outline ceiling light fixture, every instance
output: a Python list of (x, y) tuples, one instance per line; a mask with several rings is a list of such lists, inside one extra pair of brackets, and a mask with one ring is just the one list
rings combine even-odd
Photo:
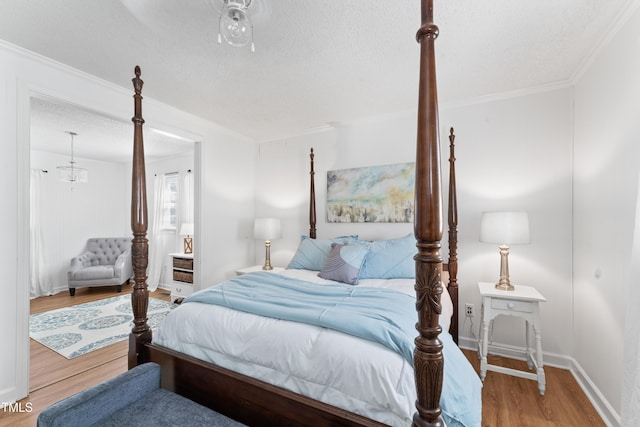
[(219, 21), (219, 26), (218, 43), (222, 44), (222, 39), (232, 46), (237, 47), (243, 47), (250, 43), (252, 52), (256, 52), (253, 40), (253, 25), (248, 14), (248, 9), (251, 4), (252, 0), (221, 0), (223, 5)]
[(58, 172), (59, 180), (64, 182), (68, 182), (72, 184), (77, 183), (88, 183), (88, 170), (86, 169), (75, 166), (74, 153), (74, 137), (78, 134), (70, 131), (66, 131), (71, 137), (71, 158), (68, 165), (62, 166), (57, 167)]

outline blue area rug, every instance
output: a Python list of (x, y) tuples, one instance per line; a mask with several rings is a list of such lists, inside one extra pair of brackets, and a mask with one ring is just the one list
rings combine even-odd
[[(133, 325), (133, 317), (131, 303), (131, 293), (92, 302), (54, 310), (30, 316), (30, 337), (38, 342), (55, 351), (68, 359), (74, 358), (114, 343), (124, 340), (128, 337)], [(149, 305), (147, 314), (149, 326), (153, 329), (158, 326), (164, 317), (178, 305), (149, 297)]]

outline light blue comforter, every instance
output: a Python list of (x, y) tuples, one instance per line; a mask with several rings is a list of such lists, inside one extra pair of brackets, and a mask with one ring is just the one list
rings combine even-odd
[(258, 272), (239, 276), (191, 295), (184, 302), (193, 301), (221, 305), (237, 310), (274, 318), (325, 327), (382, 344), (400, 354), (413, 364), (413, 340), (416, 334), (415, 324), (417, 319), (415, 308), (415, 299), (410, 296), (393, 290), (352, 286), (337, 284), (321, 285), (297, 280), (289, 277), (266, 272)]
[[(258, 272), (239, 276), (195, 293), (185, 299), (183, 303), (198, 302), (219, 305), (242, 311), (273, 318), (315, 325), (332, 329), (382, 344), (400, 354), (413, 365), (413, 352), (415, 345), (417, 315), (415, 307), (415, 298), (394, 290), (336, 284), (316, 284), (268, 272)], [(447, 333), (442, 333), (440, 337), (443, 344), (444, 364), (443, 390), (441, 397), (441, 404), (445, 421), (449, 426), (475, 426), (481, 424), (481, 382), (472, 367)]]

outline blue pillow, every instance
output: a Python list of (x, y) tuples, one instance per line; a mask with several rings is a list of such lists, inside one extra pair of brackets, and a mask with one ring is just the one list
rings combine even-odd
[(353, 285), (358, 284), (358, 278), (361, 267), (368, 252), (368, 245), (356, 244), (358, 245), (345, 245), (337, 243), (332, 243), (331, 249), (322, 269), (318, 276), (322, 278), (341, 282)]
[(347, 244), (345, 243), (356, 241), (358, 236), (342, 236), (328, 240), (312, 239), (307, 236), (301, 236), (301, 241), (296, 252), (286, 269), (304, 269), (318, 271), (322, 269), (331, 249), (331, 244), (336, 243)]
[(413, 258), (417, 252), (416, 240), (412, 233), (402, 238), (386, 240), (373, 241), (369, 246), (369, 250), (360, 271), (359, 279), (377, 279), (410, 278), (415, 278), (415, 262)]

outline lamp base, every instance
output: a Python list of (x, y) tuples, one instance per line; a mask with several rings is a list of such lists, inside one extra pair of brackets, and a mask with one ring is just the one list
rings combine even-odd
[(495, 288), (501, 290), (508, 291), (512, 291), (516, 288), (510, 283), (508, 261), (509, 249), (509, 245), (501, 245), (500, 248), (501, 259), (500, 272), (500, 278), (498, 283), (496, 283)]
[(193, 253), (192, 238), (190, 237), (185, 237), (184, 240), (184, 248), (183, 246), (184, 252), (185, 254), (189, 254)]
[(270, 241), (266, 239), (265, 244), (265, 263), (262, 269), (265, 270), (270, 271), (268, 270), (273, 270), (273, 268), (270, 262)]

